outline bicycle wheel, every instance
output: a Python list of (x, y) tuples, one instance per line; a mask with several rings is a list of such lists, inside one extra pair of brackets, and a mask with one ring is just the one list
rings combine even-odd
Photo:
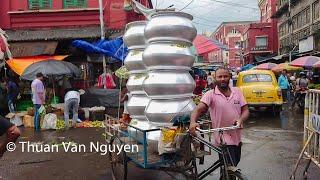
[[(114, 148), (114, 151), (109, 151), (109, 158), (111, 166), (113, 180), (127, 180), (127, 167), (128, 169), (127, 162), (127, 157), (125, 152), (121, 148), (120, 153), (117, 148)], [(110, 143), (111, 146), (117, 146), (121, 147), (122, 143), (119, 138), (114, 136), (111, 140)]]
[(229, 179), (232, 180), (247, 180), (247, 179), (244, 174), (243, 174), (239, 171), (234, 171), (228, 170)]

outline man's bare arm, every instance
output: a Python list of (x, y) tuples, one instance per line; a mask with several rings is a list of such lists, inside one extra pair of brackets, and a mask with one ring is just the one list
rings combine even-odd
[(199, 127), (199, 124), (196, 122), (200, 116), (208, 111), (208, 107), (205, 103), (201, 102), (200, 102), (194, 111), (192, 112), (190, 121), (190, 125), (189, 129), (192, 134), (195, 134), (196, 127)]
[(248, 105), (244, 105), (246, 106), (242, 106), (241, 109), (241, 115), (239, 119), (237, 121), (237, 125), (242, 128), (243, 124), (243, 122), (247, 120), (249, 117), (249, 110)]

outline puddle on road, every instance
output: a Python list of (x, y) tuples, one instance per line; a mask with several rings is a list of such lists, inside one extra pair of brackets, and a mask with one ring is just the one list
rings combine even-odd
[(267, 109), (261, 109), (258, 111), (250, 111), (250, 117), (245, 124), (249, 127), (255, 127), (273, 129), (279, 129), (297, 131), (303, 131), (303, 127), (304, 121), (303, 113), (298, 109), (297, 108), (291, 109), (289, 109), (288, 105), (284, 105), (282, 110), (279, 115), (275, 116), (273, 116), (273, 114), (271, 110)]

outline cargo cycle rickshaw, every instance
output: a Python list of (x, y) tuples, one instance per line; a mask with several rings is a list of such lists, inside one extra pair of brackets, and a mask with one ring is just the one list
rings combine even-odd
[[(157, 128), (144, 130), (143, 128), (139, 128), (126, 123), (127, 129), (121, 129), (119, 126), (120, 124), (118, 119), (108, 116), (105, 124), (106, 126), (106, 137), (107, 143), (111, 146), (117, 146), (122, 148), (114, 148), (114, 151), (109, 151), (109, 159), (111, 166), (113, 180), (126, 180), (128, 176), (128, 163), (132, 163), (138, 168), (158, 170), (164, 171), (174, 179), (178, 178), (170, 173), (177, 173), (186, 179), (190, 179), (201, 180), (208, 176), (215, 170), (220, 170), (220, 179), (228, 180), (232, 180), (236, 179), (243, 180), (247, 179), (237, 167), (233, 166), (232, 159), (230, 165), (227, 158), (231, 159), (230, 154), (224, 142), (223, 136), (223, 132), (226, 131), (237, 129), (237, 126), (226, 127), (214, 129), (210, 129), (210, 121), (201, 121), (200, 129), (197, 129), (198, 136), (194, 136), (189, 133), (187, 128), (189, 124), (184, 124), (185, 131), (179, 134), (177, 142), (174, 142), (175, 148), (173, 152), (169, 153), (164, 153), (160, 155), (158, 151), (159, 146), (158, 141), (149, 141), (150, 134), (158, 132), (162, 130)], [(210, 166), (199, 172), (198, 166), (203, 163), (204, 157), (209, 156), (211, 152), (215, 152), (219, 154), (220, 158)], [(214, 146), (209, 135), (215, 132), (219, 132), (221, 142), (220, 146)], [(138, 151), (125, 152), (124, 145), (137, 145)]]

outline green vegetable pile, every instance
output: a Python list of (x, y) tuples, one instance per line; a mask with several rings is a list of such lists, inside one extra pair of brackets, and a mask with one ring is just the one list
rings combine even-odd
[(320, 89), (320, 84), (311, 84), (307, 87), (310, 89)]

